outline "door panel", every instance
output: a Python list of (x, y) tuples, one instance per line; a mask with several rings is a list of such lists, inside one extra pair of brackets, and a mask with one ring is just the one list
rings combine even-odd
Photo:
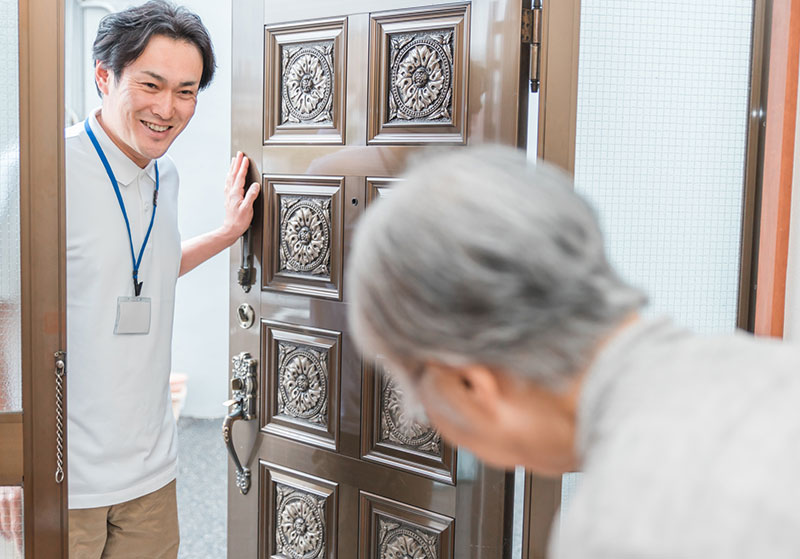
[(467, 85), (469, 50), (469, 26), (470, 4), (452, 7), (370, 14), (370, 31), (368, 144), (465, 143), (465, 123), (467, 112), (465, 91)]
[(263, 289), (274, 290), (341, 300), (342, 252), (342, 195), (344, 177), (290, 176), (265, 176), (264, 215), (268, 217), (271, 228), (269, 232), (269, 242), (262, 244), (265, 251), (263, 260), (266, 264)]
[(405, 400), (401, 387), (389, 376), (385, 361), (379, 358), (365, 362), (362, 395), (362, 459), (413, 472), (421, 476), (455, 485), (456, 450), (447, 444), (433, 428), (417, 421), (406, 411)]
[(265, 28), (265, 65), (267, 69), (265, 83), (265, 144), (293, 143), (312, 144), (342, 144), (344, 139), (345, 103), (347, 24), (345, 17), (325, 21), (283, 25), (270, 25)]
[[(237, 250), (232, 257), (231, 317), (231, 353), (258, 355), (258, 420), (235, 424), (234, 444), (247, 465), (258, 472), (245, 496), (231, 483), (229, 502), (229, 558), (388, 558), (408, 556), (430, 559), (502, 558), (512, 519), (507, 518), (507, 475), (479, 463), (469, 452), (450, 447), (430, 426), (416, 422), (403, 408), (403, 393), (388, 375), (383, 360), (361, 360), (347, 327), (346, 264), (353, 232), (366, 207), (403, 185), (397, 177), (418, 150), (494, 141), (516, 146), (524, 137), (527, 100), (521, 71), (520, 33), (522, 0), (484, 0), (472, 2), (268, 2), (245, 0), (234, 3), (233, 149), (247, 151), (262, 182), (262, 202), (250, 233), (255, 288), (245, 292), (234, 280), (242, 259)], [(259, 327), (240, 328), (235, 310), (245, 302), (254, 308)]]
[(338, 423), (340, 412), (339, 402), (341, 333), (331, 331), (262, 321), (262, 370), (267, 377), (261, 382), (262, 412), (262, 431), (280, 435), (292, 440), (337, 451), (339, 434)]
[(372, 559), (416, 557), (425, 558), (452, 557), (453, 539), (453, 519), (409, 506), (401, 503), (362, 491), (360, 495), (361, 541), (360, 559)]
[(316, 557), (327, 559), (335, 559), (338, 527), (337, 520), (337, 485), (338, 484), (265, 462), (261, 462), (260, 467), (261, 486), (266, 488), (262, 493), (263, 500), (262, 509), (268, 513), (264, 515), (265, 523), (261, 526), (260, 536), (267, 539), (262, 544), (262, 549), (275, 550), (271, 557)]

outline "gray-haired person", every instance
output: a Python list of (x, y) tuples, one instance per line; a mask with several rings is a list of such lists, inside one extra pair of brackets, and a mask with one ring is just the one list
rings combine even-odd
[(639, 313), (647, 298), (624, 281), (608, 263), (597, 219), (588, 204), (572, 191), (571, 179), (546, 164), (529, 164), (520, 153), (504, 148), (469, 148), (421, 162), (410, 170), (404, 183), (367, 212), (359, 226), (350, 260), (350, 319), (355, 338), (367, 355), (380, 354), (390, 362), (422, 403), (430, 421), (452, 443), (469, 448), (485, 461), (507, 469), (519, 464), (547, 476), (580, 469), (584, 473), (558, 536), (551, 538), (551, 556), (561, 558), (798, 558), (800, 549), (800, 352), (786, 344), (742, 334), (699, 337), (663, 319), (643, 319)]

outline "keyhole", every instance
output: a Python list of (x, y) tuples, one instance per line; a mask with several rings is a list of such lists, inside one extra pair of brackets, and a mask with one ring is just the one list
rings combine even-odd
[(359, 205), (359, 200), (356, 198), (353, 198), (351, 201), (351, 202), (354, 207)]

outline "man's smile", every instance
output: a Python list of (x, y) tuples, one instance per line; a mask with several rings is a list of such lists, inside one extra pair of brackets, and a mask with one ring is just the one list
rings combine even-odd
[(150, 122), (144, 120), (140, 120), (146, 127), (155, 132), (162, 133), (172, 128), (172, 126), (166, 125), (160, 125)]

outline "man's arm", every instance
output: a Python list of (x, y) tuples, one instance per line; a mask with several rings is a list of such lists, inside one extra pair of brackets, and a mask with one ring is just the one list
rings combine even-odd
[(182, 256), (179, 275), (183, 275), (230, 246), (246, 231), (250, 224), (253, 216), (253, 204), (259, 193), (260, 187), (259, 183), (252, 183), (245, 193), (244, 188), (249, 162), (242, 152), (238, 152), (232, 161), (225, 183), (225, 218), (222, 226), (216, 230), (197, 236), (182, 243)]

